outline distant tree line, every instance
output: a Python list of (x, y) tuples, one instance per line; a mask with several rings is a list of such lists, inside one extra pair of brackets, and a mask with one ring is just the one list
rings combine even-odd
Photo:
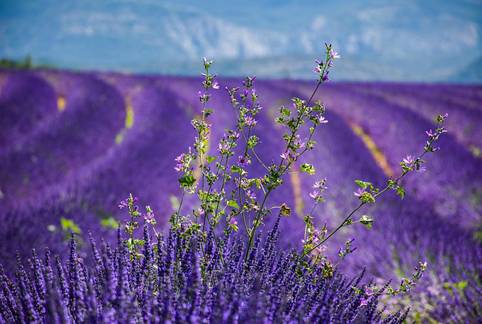
[(14, 60), (6, 58), (4, 58), (0, 59), (0, 68), (9, 69), (31, 69), (48, 68), (52, 68), (52, 66), (45, 64), (39, 65), (35, 65), (32, 63), (32, 59), (30, 55), (27, 55), (24, 60)]

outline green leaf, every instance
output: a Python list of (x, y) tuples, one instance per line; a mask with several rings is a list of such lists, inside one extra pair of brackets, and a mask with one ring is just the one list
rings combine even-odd
[(281, 110), (281, 114), (284, 116), (289, 116), (291, 115), (291, 111), (287, 110), (289, 109), (284, 108)]
[(238, 209), (240, 208), (236, 201), (232, 200), (229, 200), (227, 203), (228, 206)]
[(61, 217), (61, 225), (63, 230), (66, 231), (70, 231), (76, 233), (81, 233), (81, 231), (80, 227), (76, 224), (75, 224), (73, 220), (70, 220), (63, 217)]
[(457, 283), (459, 284), (455, 283), (454, 286), (454, 287), (460, 290), (462, 290), (468, 286), (468, 282), (463, 281), (461, 282)]
[(217, 156), (213, 157), (208, 155), (206, 158), (207, 163), (210, 163), (214, 161), (219, 157)]
[(256, 180), (256, 186), (258, 190), (261, 188), (262, 180), (258, 178)]
[(101, 221), (101, 225), (105, 227), (116, 229), (119, 227), (119, 223), (111, 216), (109, 218), (103, 219)]
[(181, 187), (191, 187), (196, 181), (196, 180), (193, 176), (189, 175), (191, 176), (187, 176), (179, 178), (178, 180), (181, 185)]
[(300, 168), (301, 172), (306, 172), (312, 175), (316, 174), (315, 173), (315, 169), (313, 165), (307, 163), (303, 163)]
[(397, 187), (397, 195), (400, 195), (401, 197), (401, 199), (403, 199), (405, 195), (405, 189), (402, 187)]
[(368, 182), (365, 182), (360, 180), (356, 180), (354, 181), (364, 189), (368, 188), (370, 186), (372, 189), (372, 183)]
[(374, 220), (368, 216), (367, 215), (363, 215), (360, 219), (359, 222), (361, 223), (370, 229), (372, 229), (372, 225), (371, 224)]

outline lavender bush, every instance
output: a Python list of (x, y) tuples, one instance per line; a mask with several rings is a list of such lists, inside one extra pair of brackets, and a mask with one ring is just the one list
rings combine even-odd
[[(281, 224), (293, 211), (284, 203), (273, 205), (269, 203), (272, 192), (281, 190), (285, 178), (297, 173), (315, 174), (315, 164), (301, 162), (301, 157), (315, 147), (316, 130), (328, 122), (325, 116), (325, 105), (318, 101), (310, 106), (320, 85), (329, 80), (328, 75), (334, 59), (340, 56), (326, 43), (326, 58), (324, 62), (316, 61), (315, 71), (319, 76), (317, 85), (308, 101), (292, 98), (293, 108), (279, 107), (280, 116), (276, 120), (286, 132), (282, 136), (285, 147), (274, 156), (279, 156), (279, 162), (267, 159), (266, 152), (257, 149), (261, 141), (255, 127), (262, 119), (259, 95), (253, 87), (256, 77), (248, 77), (243, 83), (243, 88), (226, 88), (238, 122), (223, 134), (212, 130), (208, 120), (213, 111), (207, 106), (213, 91), (219, 88), (216, 76), (209, 73), (212, 62), (204, 60), (205, 71), (202, 91), (198, 93), (202, 108), (200, 116), (190, 122), (197, 134), (191, 149), (176, 158), (176, 171), (180, 172), (179, 182), (183, 191), (182, 198), (170, 220), (172, 226), (167, 237), (156, 231), (154, 213), (148, 205), (142, 214), (133, 195), (121, 202), (119, 207), (128, 209), (130, 219), (124, 221), (127, 238), (123, 238), (119, 229), (117, 249), (104, 242), (100, 254), (91, 235), (93, 266), (86, 265), (77, 253), (77, 242), (73, 233), (70, 243), (70, 255), (65, 268), (57, 256), (55, 276), (48, 249), (42, 262), (34, 251), (27, 271), (17, 255), (18, 270), (15, 283), (2, 270), (0, 300), (1, 320), (5, 322), (193, 322), (220, 323), (251, 322), (296, 323), (307, 322), (340, 323), (367, 322), (402, 323), (409, 310), (388, 315), (376, 309), (381, 295), (393, 296), (410, 291), (425, 272), (427, 262), (419, 262), (411, 279), (404, 279), (394, 287), (388, 282), (381, 284), (372, 280), (365, 284), (361, 282), (365, 269), (349, 280), (336, 269), (355, 249), (351, 238), (338, 251), (338, 263), (326, 252), (327, 240), (340, 230), (358, 223), (372, 228), (373, 218), (364, 214), (357, 220), (352, 219), (356, 211), (369, 204), (389, 189), (394, 189), (403, 198), (406, 193), (400, 182), (410, 171), (423, 171), (423, 156), (438, 149), (432, 145), (445, 130), (441, 125), (447, 116), (437, 116), (437, 128), (426, 132), (428, 141), (419, 157), (406, 156), (400, 163), (402, 170), (398, 177), (390, 178), (383, 190), (368, 181), (355, 180), (360, 187), (354, 194), (361, 201), (331, 232), (326, 225), (316, 227), (312, 215), (318, 204), (324, 202), (327, 179), (317, 180), (310, 195), (314, 205), (304, 219), (303, 250), (280, 251), (278, 244)], [(62, 220), (64, 230), (81, 231), (73, 221)], [(209, 147), (216, 136), (219, 156), (209, 155)], [(143, 237), (134, 235), (141, 219), (145, 221)], [(260, 234), (264, 223), (273, 225), (267, 236)], [(262, 166), (261, 171), (249, 167), (254, 163)], [(199, 204), (189, 198), (193, 193), (199, 198)], [(478, 317), (479, 309), (471, 314)]]

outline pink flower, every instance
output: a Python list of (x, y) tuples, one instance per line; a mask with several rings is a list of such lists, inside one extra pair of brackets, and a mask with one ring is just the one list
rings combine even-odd
[(407, 164), (412, 164), (414, 161), (414, 157), (410, 156), (412, 155), (407, 155), (407, 157), (403, 159), (403, 162)]
[(322, 115), (319, 115), (318, 118), (319, 123), (322, 124), (328, 123), (328, 119), (327, 121)]
[(330, 50), (330, 56), (333, 58), (340, 58), (340, 56), (336, 51)]
[(245, 117), (245, 121), (246, 125), (251, 126), (257, 125), (256, 124), (257, 121), (251, 117), (250, 116), (246, 116), (248, 117)]
[(314, 192), (310, 193), (310, 197), (316, 200), (319, 196), (319, 191), (315, 191), (317, 190), (313, 191)]
[(358, 189), (355, 193), (354, 191), (354, 195), (356, 196), (360, 196), (359, 197), (363, 195), (365, 193), (365, 189), (359, 188)]

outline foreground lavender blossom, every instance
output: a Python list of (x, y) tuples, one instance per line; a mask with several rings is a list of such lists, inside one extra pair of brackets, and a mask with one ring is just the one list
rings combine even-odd
[[(85, 295), (74, 303), (85, 303), (90, 297), (89, 287), (97, 287), (96, 279), (107, 281), (107, 268), (92, 269), (93, 260), (85, 252), (82, 242), (88, 242), (87, 228), (110, 243), (115, 234), (98, 225), (102, 217), (122, 220), (116, 209), (118, 199), (131, 191), (153, 205), (161, 228), (172, 212), (170, 196), (178, 193), (178, 184), (172, 173), (171, 161), (191, 144), (186, 135), (191, 133), (190, 117), (198, 114), (199, 99), (195, 94), (198, 88), (196, 80), (185, 78), (56, 72), (56, 71), (31, 72), (36, 77), (28, 82), (39, 84), (45, 97), (35, 109), (9, 95), (24, 75), (3, 84), (0, 108), (15, 121), (11, 103), (25, 106), (22, 111), (32, 128), (24, 133), (18, 125), (8, 123), (8, 146), (0, 146), (0, 198), (0, 223), (6, 224), (0, 228), (0, 260), (9, 278), (14, 279), (16, 248), (24, 255), (33, 247), (50, 246), (53, 255), (68, 248), (63, 240), (66, 231), (47, 231), (53, 224), (58, 227), (60, 214), (82, 227), (77, 255), (84, 260), (80, 270), (85, 272)], [(366, 267), (365, 275), (380, 286), (389, 278), (397, 282), (410, 275), (418, 260), (428, 261), (429, 274), (406, 296), (380, 300), (379, 311), (387, 304), (395, 312), (407, 305), (411, 307), (410, 317), (422, 320), (457, 323), (478, 321), (482, 316), (482, 248), (472, 236), (480, 235), (481, 160), (463, 146), (480, 144), (475, 132), (468, 132), (470, 124), (480, 121), (478, 89), (450, 85), (452, 91), (473, 92), (473, 102), (454, 110), (454, 106), (447, 107), (450, 115), (464, 121), (442, 140), (443, 154), (436, 155), (423, 176), (407, 179), (407, 195), (402, 204), (397, 197), (388, 195), (364, 211), (375, 220), (371, 230), (355, 225), (353, 233), (345, 233), (333, 238), (329, 247), (322, 245), (318, 248), (336, 261), (339, 246), (354, 236), (357, 250), (341, 263), (335, 278), (324, 281), (349, 293), (339, 272), (352, 277)], [(333, 84), (326, 99), (331, 109), (319, 123), (329, 122), (326, 128), (313, 139), (321, 143), (304, 161), (327, 174), (330, 190), (322, 197), (331, 203), (317, 208), (312, 220), (332, 230), (342, 213), (352, 207), (353, 179), (368, 179), (379, 187), (385, 183), (386, 175), (374, 162), (369, 152), (351, 129), (351, 123), (359, 124), (387, 158), (388, 165), (393, 169), (409, 154), (415, 154), (426, 136), (424, 131), (434, 127), (427, 119), (447, 103), (434, 98), (449, 89), (435, 85), (431, 92), (417, 98), (416, 107), (424, 106), (424, 110), (406, 107), (398, 99), (411, 98), (417, 85), (404, 92), (390, 85), (373, 85), (378, 90), (365, 92), (371, 85)], [(288, 106), (290, 97), (304, 97), (307, 84), (291, 81), (260, 81), (255, 88), (262, 95), (264, 109), (254, 119), (264, 128), (252, 133), (262, 138), (263, 148), (258, 154), (265, 161), (285, 153), (279, 141), (280, 131), (272, 121), (273, 105), (280, 102)], [(214, 322), (229, 321), (230, 308), (239, 308), (239, 321), (264, 321), (248, 312), (285, 307), (260, 297), (270, 295), (253, 283), (251, 288), (239, 288), (236, 274), (229, 274), (234, 285), (230, 288), (217, 277), (216, 286), (210, 283), (211, 295), (207, 295), (206, 280), (196, 293), (197, 303), (217, 292), (225, 317), (218, 315), (209, 318)], [(303, 205), (321, 197), (318, 191), (313, 192), (311, 180), (301, 174), (290, 179), (292, 186), (279, 187), (273, 194), (272, 206), (289, 205), (296, 214), (284, 219), (278, 226), (282, 234), (277, 246), (281, 249), (301, 242)], [(124, 320), (124, 314), (142, 314), (142, 306), (116, 306), (116, 295), (106, 293), (103, 284), (96, 296), (101, 311), (95, 311), (94, 321)], [(213, 95), (209, 102), (217, 109), (212, 118), (211, 143), (207, 153), (216, 154), (226, 126), (233, 129), (235, 122), (224, 101)], [(29, 296), (36, 303), (42, 300), (41, 289), (35, 288), (36, 275), (32, 272), (29, 282), (10, 284), (0, 295), (29, 314), (23, 292), (30, 290)], [(72, 143), (73, 136), (63, 145), (70, 123), (50, 124), (56, 120), (55, 95), (66, 97), (67, 105), (61, 118), (65, 121), (78, 120), (86, 131), (96, 125), (97, 131)], [(335, 322), (350, 322), (337, 316), (332, 305), (339, 305), (343, 314), (352, 310), (357, 314), (357, 321), (362, 321), (366, 308), (349, 307), (336, 290), (328, 290), (329, 299), (321, 299), (317, 307), (325, 307)], [(182, 289), (167, 286), (165, 295), (177, 295), (170, 302), (171, 321), (200, 322), (200, 318), (177, 315), (176, 310), (188, 307)], [(244, 267), (244, 260), (229, 268), (218, 261), (210, 267), (201, 261), (202, 249), (197, 258), (201, 273), (216, 274)], [(34, 162), (25, 147), (32, 147), (38, 152), (41, 144), (58, 159), (41, 158)], [(55, 285), (61, 287), (58, 277), (50, 289), (54, 307), (50, 314), (62, 313), (61, 293), (55, 293)], [(138, 296), (137, 270), (129, 271), (127, 296)], [(252, 167), (253, 174), (261, 174), (262, 170), (243, 155), (236, 150), (236, 163)], [(302, 312), (299, 300), (308, 300), (312, 295), (299, 292), (293, 305), (293, 317)], [(109, 275), (113, 278), (121, 278), (115, 251), (103, 257), (117, 267)], [(357, 287), (365, 293), (359, 305), (369, 306), (371, 289), (360, 282)], [(124, 133), (126, 113), (130, 108), (135, 112), (133, 127)], [(235, 240), (232, 236), (229, 247), (217, 257), (229, 261)], [(59, 158), (69, 162), (70, 167), (59, 176), (58, 168)], [(284, 264), (276, 261), (271, 269), (253, 268), (271, 274)], [(295, 296), (291, 290), (281, 284), (277, 289), (287, 296)], [(108, 99), (107, 109), (91, 110), (102, 106), (95, 97)], [(145, 292), (157, 298), (159, 286), (154, 285)], [(92, 124), (85, 111), (91, 111), (96, 120), (110, 121)], [(44, 80), (51, 84), (54, 77), (62, 81), (52, 91)], [(281, 310), (276, 319), (290, 321), (288, 313)], [(114, 317), (100, 316), (107, 308), (117, 312)], [(233, 80), (221, 80), (229, 89), (238, 86)], [(44, 113), (42, 121), (32, 118), (38, 109)], [(169, 271), (177, 276), (180, 272), (171, 261)], [(23, 316), (6, 306), (0, 311)], [(142, 260), (132, 265), (126, 260), (129, 269), (142, 266)], [(461, 102), (464, 95), (451, 96), (451, 101)], [(83, 312), (90, 314), (93, 306), (82, 306)], [(270, 229), (277, 217), (266, 218)], [(304, 315), (305, 320), (329, 322)], [(232, 218), (229, 226), (243, 225)], [(69, 284), (64, 305), (69, 305)], [(293, 159), (289, 150), (283, 159)], [(398, 92), (397, 100), (386, 99)], [(313, 232), (313, 241), (319, 237), (319, 233)], [(240, 300), (247, 290), (252, 294)], [(351, 294), (352, 301), (362, 295)], [(119, 282), (113, 279), (114, 292)], [(155, 307), (153, 299), (146, 304)], [(281, 255), (275, 250), (273, 259)], [(117, 134), (124, 135), (117, 143)], [(400, 142), (400, 130), (405, 131)], [(125, 315), (126, 321), (135, 315)], [(168, 282), (176, 287), (183, 284)], [(212, 259), (216, 254), (206, 254)]]
[[(57, 255), (54, 263), (47, 248), (44, 260), (39, 259), (34, 249), (26, 270), (17, 255), (18, 268), (15, 281), (9, 279), (0, 266), (0, 323), (160, 323), (380, 323), (402, 323), (408, 312), (393, 314), (381, 320), (381, 312), (376, 311), (378, 297), (372, 294), (366, 285), (360, 284), (365, 270), (350, 280), (338, 272), (329, 280), (318, 270), (312, 274), (306, 273), (296, 274), (297, 263), (290, 253), (281, 251), (277, 248), (279, 216), (274, 227), (267, 236), (265, 243), (261, 244), (259, 234), (246, 262), (242, 256), (245, 245), (240, 238), (228, 233), (223, 237), (224, 247), (217, 249), (211, 231), (204, 244), (201, 237), (186, 238), (180, 230), (171, 230), (166, 239), (160, 234), (158, 243), (152, 242), (146, 223), (144, 227), (144, 245), (142, 253), (131, 254), (119, 230), (118, 245), (115, 250), (103, 241), (100, 253), (91, 235), (90, 239), (95, 266), (86, 266), (77, 253), (76, 238), (72, 235), (68, 260), (65, 265)], [(222, 254), (225, 266), (219, 261)]]

